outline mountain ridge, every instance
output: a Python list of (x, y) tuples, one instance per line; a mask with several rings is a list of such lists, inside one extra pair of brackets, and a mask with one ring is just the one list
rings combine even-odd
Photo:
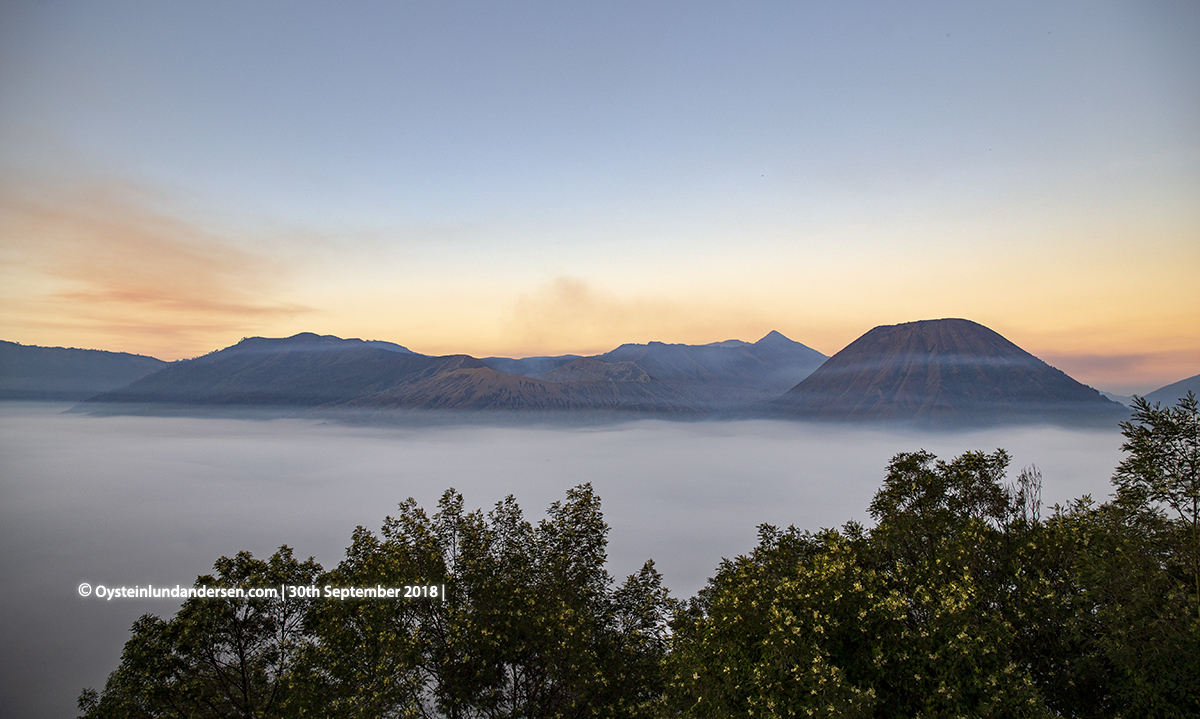
[(596, 381), (557, 382), (503, 374), (470, 355), (424, 356), (390, 344), (385, 349), (368, 342), (304, 333), (287, 338), (247, 338), (231, 346), (191, 360), (181, 361), (119, 389), (88, 398), (86, 404), (114, 404), (312, 407), (326, 409), (359, 409), (566, 410), (599, 409), (690, 413), (688, 404), (671, 391), (651, 382), (623, 383)]
[(438, 356), (420, 354), (394, 343), (304, 332), (285, 338), (252, 337), (193, 359), (159, 364), (126, 384), (87, 396), (79, 407), (119, 406), (228, 407), (287, 407), (300, 412), (317, 409), (542, 412), (626, 412), (668, 417), (767, 417), (812, 420), (910, 421), (946, 425), (986, 422), (1118, 417), (1123, 408), (981, 325), (965, 319), (949, 318), (875, 327), (830, 358), (773, 330), (754, 343), (731, 339), (699, 345), (652, 342), (623, 344), (603, 354), (481, 359), (462, 354)]
[(167, 366), (167, 362), (153, 357), (128, 353), (89, 349), (35, 346), (0, 340), (0, 399), (62, 400), (79, 401), (98, 393), (118, 388)]
[(1200, 397), (1200, 374), (1163, 386), (1144, 395), (1145, 399), (1153, 404), (1157, 402), (1165, 405), (1172, 405), (1186, 395), (1189, 390)]

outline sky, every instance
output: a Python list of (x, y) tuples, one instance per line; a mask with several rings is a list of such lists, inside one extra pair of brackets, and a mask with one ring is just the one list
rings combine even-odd
[(604, 3), (366, 2), (0, 2), (0, 340), (186, 358), (254, 336), (285, 336), (303, 331), (393, 341), (425, 354), (524, 355), (603, 352), (625, 342), (755, 340), (773, 329), (830, 355), (876, 325), (945, 317), (975, 319), (1087, 384), (1118, 393), (1144, 393), (1200, 371), (1200, 6), (1193, 2), (614, 2)]

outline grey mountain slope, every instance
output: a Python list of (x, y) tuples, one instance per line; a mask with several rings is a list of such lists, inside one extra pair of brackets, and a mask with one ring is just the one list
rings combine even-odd
[(1112, 401), (1131, 408), (1133, 399), (1132, 396), (1125, 395), (1121, 395), (1101, 390), (1099, 390), (1101, 395)]
[(1151, 403), (1157, 402), (1166, 405), (1173, 405), (1190, 391), (1200, 397), (1200, 375), (1196, 375), (1174, 383), (1170, 384), (1148, 393), (1145, 397)]
[(361, 341), (347, 341), (313, 335), (299, 335), (294, 338), (248, 338), (231, 347), (190, 360), (175, 363), (154, 374), (142, 378), (124, 387), (90, 398), (89, 402), (118, 403), (158, 403), (212, 405), (283, 405), (316, 406), (333, 403), (384, 389), (400, 378), (435, 371), (447, 364), (447, 360), (370, 346)]
[(134, 354), (72, 348), (29, 346), (0, 340), (0, 399), (80, 400), (98, 393), (118, 388), (165, 367), (168, 363), (152, 357)]
[(733, 409), (778, 396), (811, 373), (827, 359), (824, 355), (773, 330), (755, 343), (731, 340), (703, 345), (687, 345), (653, 342), (646, 344), (626, 344), (595, 358), (611, 363), (630, 362), (642, 369), (652, 378), (693, 398), (694, 402), (708, 405), (716, 409)]
[(655, 382), (670, 390), (675, 400), (698, 410), (734, 410), (780, 395), (801, 380), (827, 359), (824, 355), (773, 330), (755, 343), (731, 340), (701, 345), (671, 344), (659, 342), (623, 345), (606, 353), (589, 357), (574, 355), (546, 356), (517, 359), (489, 357), (482, 361), (489, 366), (505, 373), (560, 382), (577, 381)]
[(695, 416), (699, 412), (659, 382), (619, 382), (607, 380), (589, 380), (560, 382), (503, 374), (485, 366), (466, 366), (397, 383), (388, 389), (339, 404), (342, 408), (487, 410), (496, 411), (615, 411)]
[(339, 408), (376, 409), (398, 408), (496, 410), (558, 410), (591, 409), (679, 412), (692, 412), (674, 393), (656, 383), (620, 383), (608, 381), (555, 382), (507, 375), (493, 370), (477, 359), (464, 355), (434, 357), (376, 347), (364, 342), (305, 334), (282, 339), (250, 338), (228, 348), (192, 360), (176, 363), (153, 375), (138, 380), (125, 387), (90, 398), (88, 405), (130, 404), (224, 406), (278, 406), (333, 409)]
[(511, 375), (532, 377), (545, 373), (576, 360), (581, 359), (580, 355), (569, 354), (560, 356), (540, 356), (521, 358), (488, 357), (480, 360), (486, 365), (502, 373)]
[(536, 378), (554, 382), (604, 381), (623, 382), (649, 382), (653, 380), (645, 371), (632, 362), (606, 362), (592, 357), (578, 359), (535, 376)]
[(407, 348), (394, 343), (375, 340), (363, 340), (356, 338), (345, 339), (330, 335), (318, 335), (314, 333), (304, 332), (285, 338), (266, 338), (260, 337), (244, 338), (235, 345), (204, 356), (209, 357), (220, 355), (263, 353), (269, 354), (284, 351), (302, 350), (315, 352), (324, 351), (342, 351), (355, 348), (371, 348), (405, 354), (416, 354)]
[[(753, 344), (734, 340), (699, 346), (662, 344), (625, 345), (605, 355), (589, 358), (570, 356), (506, 362), (486, 362), (463, 355), (428, 357), (395, 345), (304, 333), (287, 338), (247, 338), (233, 346), (187, 361), (173, 364), (159, 372), (90, 399), (89, 404), (156, 404), (218, 406), (257, 406), (530, 410), (627, 410), (695, 416), (714, 410), (735, 409), (777, 394), (824, 360), (824, 356), (775, 332)], [(533, 377), (498, 372), (497, 366), (523, 370), (547, 368)]]

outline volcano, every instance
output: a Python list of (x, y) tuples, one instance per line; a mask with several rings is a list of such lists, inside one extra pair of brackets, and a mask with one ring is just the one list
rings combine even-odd
[(1015, 345), (995, 331), (967, 319), (939, 319), (876, 327), (854, 341), (769, 406), (777, 413), (804, 418), (843, 420), (907, 420), (940, 425), (992, 423), (998, 421), (1076, 420), (1114, 422), (1128, 413), (1121, 406)]

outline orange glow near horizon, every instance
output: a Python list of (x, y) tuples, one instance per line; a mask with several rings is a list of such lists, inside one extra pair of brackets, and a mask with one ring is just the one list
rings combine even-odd
[(305, 331), (397, 342), (422, 353), (518, 356), (599, 353), (628, 342), (754, 341), (773, 329), (829, 355), (875, 326), (951, 316), (976, 320), (1091, 385), (1121, 394), (1149, 390), (1200, 372), (1200, 114), (1195, 9), (1187, 5), (1106, 4), (1087, 11), (1051, 4), (895, 7), (863, 22), (862, 8), (789, 3), (647, 10), (641, 5), (477, 8), (438, 4), (416, 11), (402, 4), (299, 8), (283, 24), (271, 8), (247, 5), (233, 24), (205, 4), (10, 4), (0, 33), (0, 339), (29, 344), (88, 347), (177, 359), (201, 355), (251, 336), (286, 336)]
[[(426, 264), (344, 244), (331, 246), (313, 232), (243, 238), (174, 216), (134, 189), (124, 187), (59, 194), (16, 192), (10, 184), (0, 198), (4, 262), (0, 338), (27, 344), (91, 348), (146, 354), (169, 360), (198, 356), (251, 336), (286, 336), (304, 331), (394, 341), (421, 353), (517, 356), (600, 353), (626, 342), (658, 341), (697, 344), (733, 339), (753, 341), (775, 329), (830, 356), (875, 325), (945, 317), (963, 317), (982, 323), (1089, 385), (1143, 392), (1200, 372), (1200, 291), (1190, 279), (1200, 257), (1183, 232), (1168, 233), (1133, 250), (1115, 245), (1079, 258), (1077, 245), (1009, 244), (1001, 254), (990, 244), (926, 251), (908, 265), (896, 259), (914, 247), (886, 248), (867, 258), (823, 250), (816, 264), (793, 269), (798, 256), (782, 250), (776, 267), (748, 266), (745, 258), (711, 257), (723, 275), (698, 262), (673, 272), (660, 263), (663, 282), (652, 282), (654, 256), (637, 277), (553, 275), (523, 270), (524, 256), (485, 269), (443, 257)], [(958, 268), (988, 266), (987, 273), (963, 274)], [(1071, 274), (1059, 271), (1065, 262), (1075, 263)]]

